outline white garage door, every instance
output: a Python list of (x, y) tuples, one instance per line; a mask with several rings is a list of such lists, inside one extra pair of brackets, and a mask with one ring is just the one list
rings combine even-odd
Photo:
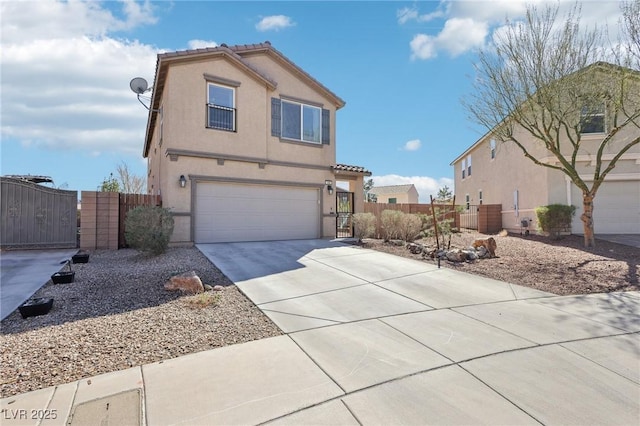
[(195, 243), (204, 243), (244, 241), (259, 241), (319, 238), (319, 212), (318, 189), (264, 185), (254, 185), (223, 183), (198, 183), (196, 190), (195, 221)]
[[(596, 236), (600, 234), (640, 234), (640, 181), (616, 181), (604, 182), (598, 190), (594, 202), (594, 228)], [(572, 231), (582, 235), (584, 231), (580, 217), (583, 211), (582, 206), (582, 194), (576, 190), (578, 194), (574, 195), (573, 200), (577, 208)]]

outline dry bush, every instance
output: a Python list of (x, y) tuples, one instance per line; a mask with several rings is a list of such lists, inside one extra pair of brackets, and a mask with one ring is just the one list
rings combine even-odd
[(354, 232), (354, 236), (360, 241), (364, 238), (368, 238), (374, 236), (376, 227), (376, 216), (372, 213), (357, 213), (353, 215)]

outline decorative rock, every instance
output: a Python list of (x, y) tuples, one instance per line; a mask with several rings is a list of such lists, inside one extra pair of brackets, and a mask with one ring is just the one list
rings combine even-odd
[(211, 285), (205, 284), (203, 286), (205, 291), (213, 291), (213, 287)]
[(495, 251), (497, 247), (497, 243), (493, 237), (490, 237), (486, 239), (479, 239), (474, 241), (473, 246), (473, 247), (477, 249), (480, 247), (485, 247), (489, 253), (489, 257), (494, 258), (492, 257), (496, 257)]
[(413, 243), (411, 243), (407, 245), (407, 247), (412, 254), (421, 254), (423, 251), (423, 246), (419, 244)]
[(219, 285), (215, 285), (213, 288), (214, 291), (222, 291), (226, 288), (223, 286)]
[(204, 291), (204, 287), (200, 279), (196, 274), (195, 271), (190, 271), (182, 274), (171, 277), (169, 281), (164, 286), (165, 289), (171, 291), (175, 291), (179, 290), (185, 293), (190, 294), (195, 294), (200, 293)]
[(446, 253), (446, 257), (449, 261), (456, 262), (464, 262), (466, 259), (466, 255), (462, 250), (456, 249), (450, 251)]
[(469, 261), (473, 261), (478, 259), (478, 255), (475, 250), (471, 250), (473, 251), (467, 251), (465, 252), (466, 256), (466, 259)]
[(487, 249), (483, 246), (482, 246), (478, 248), (477, 253), (478, 257), (480, 258), (484, 258), (489, 257), (489, 253)]

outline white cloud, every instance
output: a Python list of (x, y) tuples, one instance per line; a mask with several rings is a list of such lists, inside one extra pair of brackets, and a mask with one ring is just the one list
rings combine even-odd
[(479, 22), (469, 18), (452, 18), (446, 22), (443, 30), (437, 37), (438, 45), (447, 51), (453, 56), (457, 56), (473, 48), (482, 46), (488, 33), (488, 26), (487, 22)]
[(256, 25), (256, 29), (261, 32), (268, 31), (278, 31), (295, 25), (295, 24), (290, 17), (283, 15), (274, 15), (272, 16), (263, 17)]
[(413, 7), (414, 8), (405, 7), (399, 10), (398, 10), (396, 14), (398, 21), (400, 24), (404, 24), (410, 20), (417, 19), (418, 17), (418, 12), (417, 8)]
[(391, 174), (392, 175), (372, 176), (374, 186), (404, 185), (407, 184), (414, 184), (419, 194), (419, 203), (430, 203), (430, 195), (436, 196), (439, 189), (446, 185), (450, 188), (453, 188), (454, 180), (449, 178), (435, 178), (424, 176), (410, 176), (410, 177)]
[(417, 7), (405, 7), (397, 11), (396, 16), (397, 14), (398, 23), (403, 24), (411, 20), (414, 20), (418, 22), (428, 22), (433, 20), (439, 18), (446, 16), (449, 6), (449, 2), (441, 2), (437, 9), (435, 11), (425, 14), (420, 14)]
[(437, 56), (437, 43), (434, 37), (423, 34), (417, 34), (410, 43), (411, 53), (412, 51), (411, 60), (420, 59), (424, 60), (434, 58)]
[(211, 47), (217, 47), (218, 43), (214, 41), (211, 41), (196, 39), (188, 41), (188, 48), (191, 49), (197, 49)]
[(419, 139), (415, 139), (409, 141), (404, 144), (403, 150), (408, 151), (416, 151), (420, 149), (421, 145), (421, 141)]
[[(444, 22), (442, 29), (436, 34), (417, 33), (410, 42), (411, 59), (427, 60), (437, 57), (440, 52), (445, 52), (454, 57), (461, 55), (475, 48), (482, 47), (489, 36), (505, 24), (505, 20), (517, 21), (522, 19), (526, 11), (527, 4), (539, 4), (542, 8), (546, 0), (513, 0), (467, 1), (441, 0), (435, 11), (425, 14), (421, 14), (417, 7), (405, 8), (397, 11), (398, 23), (403, 24), (410, 20), (414, 20), (419, 23), (426, 22), (441, 18)], [(588, 27), (597, 24), (601, 27), (608, 25), (609, 34), (614, 40), (618, 38), (620, 27), (617, 22), (621, 15), (618, 1), (584, 1), (580, 3), (581, 9), (581, 25)], [(564, 0), (559, 2), (561, 16), (574, 5), (574, 0)]]
[(3, 18), (0, 63), (3, 75), (0, 83), (3, 115), (1, 127), (1, 137), (15, 139), (26, 145), (56, 149), (81, 149), (88, 153), (115, 152), (141, 154), (148, 112), (138, 102), (128, 86), (133, 77), (141, 76), (152, 82), (158, 49), (138, 42), (109, 37), (110, 32), (155, 22), (150, 3), (136, 3), (129, 1), (122, 3), (121, 17), (116, 17), (98, 2), (79, 2), (39, 1), (35, 2), (1, 2), (0, 9)]

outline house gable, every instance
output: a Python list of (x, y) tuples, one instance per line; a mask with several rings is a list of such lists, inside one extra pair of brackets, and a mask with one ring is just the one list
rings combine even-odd
[[(457, 200), (469, 200), (469, 204), (502, 204), (503, 228), (518, 232), (522, 219), (530, 220), (535, 230), (535, 207), (555, 203), (575, 205), (578, 209), (574, 218), (573, 232), (583, 232), (580, 217), (582, 210), (582, 192), (560, 171), (537, 165), (523, 154), (522, 150), (514, 143), (500, 141), (493, 128), (466, 149), (450, 163), (454, 172), (454, 189)], [(637, 220), (640, 214), (640, 190), (635, 192), (622, 189), (634, 185), (640, 189), (640, 145), (635, 145), (623, 155), (601, 188), (606, 188), (601, 195), (599, 191), (595, 200), (596, 231), (603, 228), (614, 232), (640, 232), (640, 224)], [(583, 180), (592, 183), (598, 148), (606, 133), (582, 133), (580, 137), (580, 150), (574, 158), (577, 171)], [(560, 165), (559, 160), (547, 151), (543, 143), (537, 140), (521, 127), (515, 126), (514, 135), (527, 149), (530, 154), (542, 163)], [(609, 64), (597, 63), (578, 71), (579, 74), (592, 73), (594, 79), (604, 78), (608, 72), (619, 72), (622, 68)], [(620, 144), (613, 140), (601, 152), (603, 162), (611, 161), (620, 148)], [(617, 133), (618, 140), (632, 138), (638, 128), (626, 128)], [(639, 207), (631, 213), (620, 206), (629, 206), (629, 199)], [(631, 70), (631, 81), (639, 82), (640, 73)], [(630, 226), (629, 216), (634, 216), (637, 224)], [(469, 158), (472, 165), (470, 176), (468, 172)], [(620, 197), (617, 202), (610, 202), (616, 198), (610, 194)], [(496, 140), (494, 147), (492, 151), (492, 140)], [(620, 226), (615, 229), (616, 221)]]

